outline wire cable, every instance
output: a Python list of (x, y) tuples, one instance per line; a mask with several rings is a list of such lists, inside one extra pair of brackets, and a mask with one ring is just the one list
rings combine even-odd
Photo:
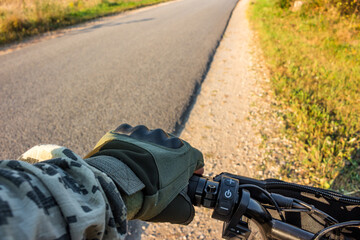
[(346, 221), (348, 222), (344, 222), (335, 224), (323, 229), (314, 235), (312, 239), (310, 240), (320, 240), (323, 236), (332, 231), (337, 229), (349, 227), (360, 227), (360, 221)]
[[(286, 208), (281, 208), (281, 211), (284, 212), (292, 212), (296, 213), (300, 212), (299, 213), (303, 212), (307, 213), (311, 211), (308, 209), (302, 209)], [(272, 206), (266, 206), (262, 205), (267, 209), (276, 210), (276, 208)]]
[[(316, 214), (316, 215), (321, 217), (325, 217), (324, 220), (330, 224), (334, 224), (338, 223), (338, 220), (337, 220), (328, 214), (316, 208), (312, 205), (310, 205), (304, 202), (297, 199), (294, 199), (294, 203), (295, 202), (303, 206), (304, 207), (309, 209), (309, 212)], [(310, 213), (309, 215), (311, 215)]]
[(238, 186), (240, 187), (238, 188), (253, 188), (259, 190), (264, 193), (273, 204), (277, 211), (280, 217), (283, 222), (286, 222), (284, 217), (282, 211), (275, 200), (268, 191), (267, 191), (260, 187), (256, 185), (250, 184), (243, 184)]

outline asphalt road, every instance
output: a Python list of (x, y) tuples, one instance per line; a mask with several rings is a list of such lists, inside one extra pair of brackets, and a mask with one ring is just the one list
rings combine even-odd
[(0, 159), (16, 158), (29, 147), (42, 143), (51, 143), (66, 146), (83, 156), (105, 132), (124, 122), (132, 124), (145, 124), (152, 128), (159, 127), (172, 132), (187, 107), (197, 84), (201, 83), (213, 53), (218, 43), (237, 0), (180, 0), (144, 10), (109, 18), (79, 29), (70, 31), (63, 35), (28, 46), (16, 51), (0, 56)]

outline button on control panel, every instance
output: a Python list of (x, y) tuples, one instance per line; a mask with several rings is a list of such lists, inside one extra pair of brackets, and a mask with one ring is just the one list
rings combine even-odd
[(229, 211), (230, 211), (232, 206), (231, 207), (231, 202), (229, 201), (224, 201), (220, 203), (218, 207), (218, 213), (222, 215), (227, 215)]
[(225, 191), (224, 196), (226, 199), (231, 199), (233, 195), (230, 189), (229, 189)]
[(235, 180), (231, 178), (226, 178), (225, 180), (225, 184), (229, 186), (236, 186), (237, 180)]
[(238, 201), (239, 198), (238, 193), (239, 183), (237, 179), (234, 179), (223, 175), (220, 180), (218, 197), (217, 204), (215, 207), (212, 217), (219, 220), (225, 221), (229, 219), (230, 219), (232, 211), (233, 211), (234, 207)]

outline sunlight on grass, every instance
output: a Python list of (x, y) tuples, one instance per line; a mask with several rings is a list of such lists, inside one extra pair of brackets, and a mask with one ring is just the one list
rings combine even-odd
[[(254, 28), (259, 32), (261, 45), (270, 68), (273, 86), (276, 94), (282, 103), (282, 108), (288, 110), (284, 115), (286, 126), (285, 132), (295, 142), (298, 157), (284, 167), (282, 171), (285, 177), (299, 181), (307, 179), (316, 186), (351, 191), (359, 189), (360, 184), (358, 175), (360, 160), (359, 152), (360, 144), (360, 23), (359, 16), (346, 14), (334, 7), (329, 6), (325, 9), (320, 7), (315, 8), (310, 4), (303, 7), (302, 11), (294, 12), (287, 7), (281, 8), (281, 2), (268, 0), (256, 0), (249, 11)], [(333, 181), (336, 177), (341, 181)]]
[(107, 15), (154, 4), (167, 1), (169, 0), (0, 0), (0, 45), (14, 41), (23, 39), (24, 37), (34, 35), (43, 32), (74, 24), (99, 17)]

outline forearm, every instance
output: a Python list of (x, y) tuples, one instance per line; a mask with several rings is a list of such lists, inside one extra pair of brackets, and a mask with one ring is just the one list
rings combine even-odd
[(134, 127), (123, 123), (116, 129), (107, 133), (87, 156), (85, 160), (79, 157), (66, 148), (52, 145), (45, 145), (35, 146), (21, 156), (22, 160), (34, 162), (42, 161), (34, 164), (18, 161), (0, 161), (0, 236), (9, 236), (13, 239), (114, 239), (124, 238), (126, 232), (126, 219), (138, 219), (156, 222), (168, 222), (178, 224), (189, 224), (193, 219), (195, 211), (190, 199), (186, 192), (188, 181), (196, 169), (202, 168), (204, 164), (201, 152), (191, 147), (189, 143), (159, 129), (151, 130), (141, 125)]
[(126, 208), (116, 185), (112, 179), (103, 172), (89, 165), (82, 159), (72, 154), (70, 150), (66, 149), (66, 156), (37, 163), (33, 165), (22, 161), (12, 161), (8, 160), (0, 162), (0, 179), (1, 183), (0, 194), (0, 236), (8, 236), (14, 239), (54, 239), (62, 237), (72, 239), (95, 238), (122, 239), (126, 233)]

